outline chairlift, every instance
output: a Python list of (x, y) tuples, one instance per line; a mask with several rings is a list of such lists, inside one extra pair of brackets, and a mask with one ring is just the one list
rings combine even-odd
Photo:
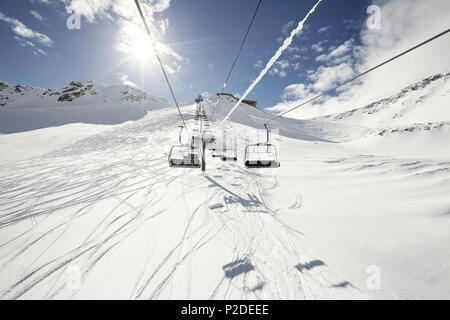
[(184, 127), (182, 125), (179, 135), (179, 145), (173, 146), (170, 151), (168, 158), (169, 164), (170, 167), (183, 168), (201, 168), (200, 151), (198, 147), (196, 147), (194, 142), (192, 141), (190, 145), (182, 144), (181, 138), (181, 134)]
[(211, 143), (215, 142), (216, 139), (212, 131), (208, 129), (206, 129), (203, 134), (202, 136), (202, 140), (207, 143)]
[(195, 100), (196, 103), (200, 103), (203, 102), (203, 98), (202, 95), (199, 95)]
[(260, 143), (248, 145), (245, 150), (245, 156), (244, 161), (246, 168), (252, 169), (255, 168), (280, 168), (280, 163), (278, 159), (278, 154), (277, 149), (274, 145), (270, 143), (270, 131), (265, 123), (265, 127), (267, 132), (267, 141), (264, 143)]

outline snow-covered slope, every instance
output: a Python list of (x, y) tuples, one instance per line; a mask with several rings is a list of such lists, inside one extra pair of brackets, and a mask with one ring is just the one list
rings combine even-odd
[[(325, 122), (314, 120), (300, 120), (286, 118), (273, 120), (270, 124), (270, 127), (281, 135), (286, 137), (309, 141), (319, 141), (338, 142), (349, 141), (367, 134), (370, 130), (364, 127), (346, 124)], [(259, 129), (264, 131), (263, 136), (265, 136), (265, 133), (263, 124), (274, 116), (256, 108), (243, 104), (231, 115), (230, 121)], [(224, 118), (227, 113), (231, 110), (235, 103), (233, 99), (229, 97), (223, 97), (218, 100), (216, 96), (209, 100), (209, 108), (214, 109), (214, 120)]]
[(67, 87), (60, 89), (44, 89), (26, 86), (10, 85), (4, 82), (0, 82), (0, 133), (13, 133), (73, 123), (112, 124), (117, 124), (142, 118), (148, 111), (163, 107), (167, 107), (168, 103), (163, 99), (154, 97), (139, 89), (124, 85), (114, 86), (107, 86), (91, 81), (82, 82), (72, 81)]
[(344, 123), (376, 128), (380, 128), (409, 125), (416, 123), (424, 123), (450, 121), (450, 71), (449, 73), (434, 75), (410, 86), (402, 90), (396, 95), (373, 103), (367, 106), (342, 113), (325, 116), (317, 118), (315, 120), (340, 122)]
[[(247, 143), (264, 141), (265, 134), (260, 125), (272, 116), (249, 106), (241, 105), (225, 125), (228, 137), (237, 142), (238, 162), (222, 162), (207, 152), (206, 171), (169, 168), (167, 158), (170, 148), (178, 143), (179, 118), (176, 108), (154, 108), (142, 119), (113, 126), (92, 127), (90, 134), (71, 144), (58, 141), (44, 154), (36, 154), (31, 146), (47, 136), (49, 145), (53, 144), (52, 137), (80, 129), (71, 125), (1, 136), (0, 148), (13, 148), (19, 134), (23, 156), (0, 165), (0, 299), (124, 298), (129, 299), (251, 299), (450, 298), (450, 215), (450, 158), (435, 145), (418, 143), (418, 138), (438, 134), (440, 143), (449, 139), (445, 120), (440, 124), (403, 125), (402, 134), (386, 128), (394, 125), (390, 122), (379, 126), (358, 126), (341, 121), (277, 119), (271, 126), (282, 134), (273, 136), (273, 143), (279, 145), (281, 168), (273, 170), (247, 170), (243, 164), (243, 154)], [(229, 100), (212, 98), (204, 103), (208, 115), (216, 108), (213, 123), (217, 124), (234, 104)], [(194, 119), (195, 105), (186, 105), (181, 108), (190, 130), (198, 126)], [(422, 146), (421, 154), (411, 155), (402, 147), (406, 144)], [(396, 149), (380, 151), (387, 140), (399, 138), (403, 140), (390, 140)], [(380, 286), (368, 286), (377, 275)]]
[(315, 118), (314, 121), (326, 122), (337, 124), (356, 125), (370, 128), (366, 134), (362, 136), (360, 140), (352, 142), (359, 150), (367, 152), (374, 150), (379, 154), (404, 157), (435, 158), (448, 158), (450, 154), (448, 143), (450, 136), (450, 73), (445, 73), (432, 76), (405, 88), (393, 96), (373, 103), (367, 106), (342, 113)]

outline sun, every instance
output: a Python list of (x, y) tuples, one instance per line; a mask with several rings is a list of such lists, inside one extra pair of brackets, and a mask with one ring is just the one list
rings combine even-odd
[(137, 32), (134, 36), (130, 44), (130, 52), (134, 59), (142, 64), (146, 64), (150, 62), (154, 59), (154, 49), (150, 40), (148, 36), (145, 32)]

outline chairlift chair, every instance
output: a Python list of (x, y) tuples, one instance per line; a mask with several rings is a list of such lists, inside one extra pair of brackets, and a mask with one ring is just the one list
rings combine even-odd
[(200, 94), (195, 100), (196, 103), (200, 103), (203, 102), (203, 98)]
[(170, 151), (168, 158), (169, 164), (170, 167), (181, 168), (201, 168), (200, 151), (198, 147), (196, 147), (192, 141), (191, 145), (182, 144), (181, 138), (181, 134), (184, 127), (181, 127), (179, 138), (179, 145), (173, 146)]
[(255, 168), (280, 168), (280, 163), (278, 159), (278, 154), (277, 149), (274, 145), (270, 143), (270, 132), (266, 123), (265, 126), (267, 133), (267, 141), (264, 143), (260, 143), (248, 145), (245, 150), (245, 154), (244, 161), (246, 168), (252, 169)]
[(180, 145), (178, 146), (173, 146), (170, 152), (169, 157), (169, 166), (179, 168), (201, 168), (200, 155), (198, 148), (191, 149), (191, 147), (186, 145), (184, 146)]

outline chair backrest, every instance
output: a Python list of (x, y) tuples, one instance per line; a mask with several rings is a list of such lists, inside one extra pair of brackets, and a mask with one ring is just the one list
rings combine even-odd
[(253, 145), (249, 145), (246, 147), (245, 154), (245, 161), (249, 160), (250, 161), (256, 161), (260, 160), (267, 161), (278, 161), (278, 157), (277, 150), (275, 146), (271, 144), (255, 144)]

